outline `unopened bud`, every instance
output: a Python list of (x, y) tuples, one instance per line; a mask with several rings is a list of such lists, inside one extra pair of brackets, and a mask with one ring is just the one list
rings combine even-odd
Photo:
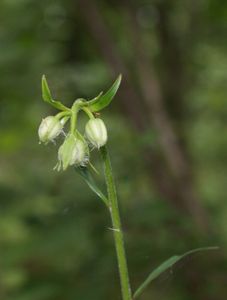
[(85, 133), (87, 138), (92, 145), (98, 149), (106, 144), (107, 140), (107, 132), (106, 127), (102, 119), (98, 118), (94, 119), (90, 119), (87, 123), (85, 129)]
[(38, 133), (40, 141), (44, 143), (49, 143), (47, 142), (52, 141), (61, 133), (63, 126), (59, 120), (55, 117), (53, 116), (49, 116), (45, 118), (44, 118), (41, 123), (38, 130)]
[(68, 166), (73, 166), (71, 165), (80, 166), (84, 166), (88, 161), (88, 153), (86, 145), (83, 141), (77, 138), (72, 134), (70, 134), (65, 140), (64, 142), (59, 149), (58, 154), (59, 164), (58, 162), (57, 169), (59, 170), (61, 169), (66, 170)]
[(74, 145), (74, 146), (71, 157), (69, 164), (70, 166), (73, 165), (77, 165), (75, 166), (82, 165), (87, 162), (88, 157), (86, 152), (86, 148), (85, 144), (81, 140), (77, 139)]

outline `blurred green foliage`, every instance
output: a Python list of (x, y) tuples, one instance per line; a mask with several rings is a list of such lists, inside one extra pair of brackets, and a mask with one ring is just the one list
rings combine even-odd
[[(77, 7), (77, 1), (63, 0), (36, 1), (32, 0), (1, 0), (0, 8), (0, 167), (0, 300), (83, 300), (120, 299), (118, 275), (109, 218), (101, 202), (72, 169), (64, 173), (53, 172), (57, 159), (57, 144), (44, 147), (38, 144), (37, 129), (42, 117), (56, 112), (41, 100), (40, 78), (43, 73), (47, 74), (53, 94), (69, 106), (76, 97), (93, 97), (112, 82), (112, 76)], [(207, 236), (202, 235), (188, 216), (178, 211), (158, 193), (156, 187), (144, 158), (144, 146), (149, 145), (156, 148), (156, 131), (149, 125), (143, 135), (137, 133), (126, 114), (122, 114), (120, 98), (115, 100), (102, 116), (109, 129), (109, 145), (116, 177), (125, 233), (129, 265), (133, 288), (137, 286), (151, 270), (164, 260), (177, 253), (182, 253), (195, 247), (218, 245), (222, 248), (219, 252), (199, 254), (192, 257), (157, 281), (141, 298), (145, 300), (155, 299), (196, 300), (226, 299), (227, 291), (226, 283), (227, 261), (226, 253), (227, 235), (227, 205), (226, 201), (227, 149), (226, 121), (227, 43), (226, 39), (227, 19), (227, 2), (219, 0), (196, 1), (195, 7), (199, 28), (195, 28), (189, 42), (190, 48), (183, 46), (188, 37), (183, 34), (189, 24), (189, 0), (144, 1), (134, 0), (134, 4), (138, 12), (137, 16), (147, 47), (144, 51), (153, 58), (161, 78), (165, 83), (165, 64), (154, 31), (155, 23), (160, 21), (156, 6), (159, 1), (170, 7), (170, 23), (182, 43), (181, 47), (188, 60), (184, 62), (190, 83), (183, 100), (183, 121), (178, 126), (178, 118), (174, 121), (184, 139), (192, 161), (192, 168), (201, 202), (208, 212), (213, 233)], [(128, 39), (127, 6), (121, 6), (120, 1), (104, 1), (93, 1), (99, 8), (112, 32), (123, 58), (127, 62), (138, 59), (132, 55), (132, 47)], [(97, 167), (101, 170), (99, 157), (92, 153)], [(136, 67), (131, 64), (132, 73)], [(101, 186), (103, 181), (99, 178)]]

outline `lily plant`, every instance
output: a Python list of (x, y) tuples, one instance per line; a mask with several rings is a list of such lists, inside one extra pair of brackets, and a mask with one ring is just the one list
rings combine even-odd
[[(107, 129), (103, 121), (99, 116), (99, 112), (108, 106), (113, 99), (120, 85), (122, 76), (120, 75), (106, 93), (101, 92), (98, 96), (90, 100), (79, 98), (75, 101), (70, 108), (66, 106), (59, 101), (53, 99), (45, 76), (43, 74), (42, 81), (42, 92), (43, 100), (60, 111), (54, 116), (48, 116), (43, 119), (39, 127), (38, 132), (40, 143), (46, 144), (50, 142), (54, 142), (60, 135), (64, 135), (64, 140), (58, 151), (58, 162), (55, 168), (58, 171), (62, 170), (64, 171), (69, 167), (74, 167), (75, 169), (87, 183), (89, 187), (103, 202), (110, 214), (111, 219), (119, 271), (121, 288), (122, 300), (133, 300), (138, 298), (152, 281), (180, 260), (186, 256), (199, 251), (216, 249), (218, 247), (209, 247), (192, 250), (182, 255), (175, 255), (167, 260), (149, 274), (142, 284), (133, 292), (132, 291), (130, 282), (124, 243), (124, 238), (122, 229), (115, 184), (110, 158), (107, 147), (108, 135)], [(96, 170), (90, 160), (90, 150), (95, 149), (100, 152), (101, 158), (103, 162), (105, 182), (106, 182), (107, 192), (103, 192), (97, 185), (91, 171)], [(78, 113), (85, 113), (88, 119), (83, 132), (79, 132), (78, 127)], [(67, 133), (65, 131), (65, 125), (69, 121), (69, 129)]]

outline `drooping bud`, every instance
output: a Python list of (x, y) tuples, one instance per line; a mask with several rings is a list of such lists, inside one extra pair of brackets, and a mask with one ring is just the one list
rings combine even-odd
[(64, 142), (60, 147), (58, 153), (58, 159), (59, 161), (56, 167), (57, 167), (58, 172), (61, 168), (64, 170), (66, 170), (68, 166), (73, 166), (71, 165), (80, 166), (84, 166), (88, 161), (88, 154), (87, 147), (85, 143), (85, 142), (80, 139), (75, 137), (75, 135), (71, 134), (66, 137), (66, 138)]
[(79, 139), (77, 139), (74, 145), (73, 152), (72, 150), (72, 155), (69, 164), (70, 166), (74, 165), (78, 166), (80, 165), (84, 165), (88, 160), (88, 156), (86, 151), (86, 147), (84, 143), (84, 142)]
[(85, 133), (87, 138), (92, 145), (98, 149), (106, 144), (107, 140), (107, 132), (106, 127), (102, 119), (98, 118), (94, 119), (90, 119), (87, 123), (85, 129)]
[(61, 133), (63, 126), (59, 120), (55, 117), (53, 116), (49, 116), (45, 118), (44, 118), (41, 123), (38, 130), (38, 134), (39, 136), (40, 142), (47, 143), (50, 141), (52, 141)]

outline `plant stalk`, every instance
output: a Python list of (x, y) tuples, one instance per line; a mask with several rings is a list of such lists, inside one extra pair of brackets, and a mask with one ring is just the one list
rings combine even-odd
[(117, 255), (118, 265), (120, 277), (122, 297), (123, 300), (132, 300), (131, 288), (129, 279), (127, 263), (123, 236), (119, 211), (116, 190), (113, 175), (111, 164), (108, 152), (106, 146), (105, 146), (100, 149), (104, 165), (105, 178), (107, 187), (109, 204), (109, 208), (112, 222), (115, 245)]

